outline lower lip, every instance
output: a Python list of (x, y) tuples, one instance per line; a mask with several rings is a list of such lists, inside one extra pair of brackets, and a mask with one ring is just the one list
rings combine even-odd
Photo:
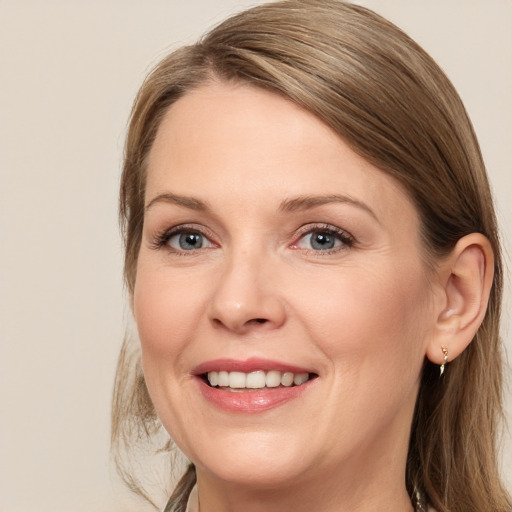
[(287, 387), (267, 388), (259, 390), (245, 391), (229, 391), (216, 387), (211, 387), (204, 382), (201, 378), (198, 378), (200, 390), (204, 398), (213, 405), (221, 409), (229, 412), (248, 413), (257, 413), (266, 411), (283, 405), (299, 397), (310, 388), (315, 379), (312, 379), (299, 386)]

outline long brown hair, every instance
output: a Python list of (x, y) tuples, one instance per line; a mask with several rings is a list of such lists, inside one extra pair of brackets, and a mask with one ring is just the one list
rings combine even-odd
[[(174, 52), (159, 63), (142, 85), (134, 104), (126, 144), (120, 201), (120, 216), (125, 242), (125, 278), (129, 294), (133, 294), (144, 214), (146, 160), (161, 120), (170, 105), (189, 91), (211, 79), (246, 82), (289, 98), (324, 121), (360, 155), (401, 182), (414, 202), (420, 216), (426, 264), (435, 267), (436, 259), (449, 252), (460, 238), (474, 231), (484, 234), (492, 245), (495, 260), (494, 281), (486, 316), (471, 344), (449, 367), (442, 380), (438, 378), (438, 369), (426, 361), (414, 416), (407, 463), (406, 485), (411, 494), (421, 490), (438, 512), (511, 511), (512, 503), (499, 478), (496, 443), (502, 412), (502, 350), (498, 332), (503, 279), (498, 234), (490, 189), (480, 151), (470, 120), (455, 89), (434, 61), (400, 29), (366, 8), (335, 0), (291, 0), (261, 5), (225, 20), (196, 44)], [(138, 346), (127, 336), (119, 359), (113, 400), (112, 433), (114, 453), (125, 478), (134, 490), (139, 485), (121, 465), (121, 451), (137, 442), (145, 442), (161, 429), (145, 385)], [(171, 510), (181, 510), (195, 481), (194, 467), (189, 466), (171, 501)]]

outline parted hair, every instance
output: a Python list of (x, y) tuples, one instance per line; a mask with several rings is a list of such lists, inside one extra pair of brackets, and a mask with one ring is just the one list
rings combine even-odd
[[(147, 157), (161, 121), (170, 106), (189, 91), (212, 80), (244, 82), (279, 94), (314, 114), (339, 135), (357, 153), (402, 184), (419, 213), (425, 264), (432, 268), (464, 236), (477, 231), (487, 237), (494, 252), (494, 280), (485, 319), (467, 349), (451, 363), (440, 380), (438, 367), (425, 360), (412, 426), (406, 472), (406, 484), (411, 496), (419, 490), (438, 512), (510, 512), (512, 503), (499, 477), (497, 446), (502, 418), (502, 350), (499, 327), (503, 275), (498, 233), (489, 183), (474, 130), (463, 105), (452, 84), (431, 57), (397, 27), (370, 10), (339, 0), (287, 0), (264, 4), (230, 17), (192, 45), (176, 50), (161, 61), (146, 78), (136, 98), (131, 115), (126, 142), (120, 193), (120, 219), (125, 245), (124, 277), (129, 294), (133, 294), (143, 224)], [(139, 342), (126, 335), (118, 363), (112, 409), (112, 445), (114, 458), (123, 477), (133, 490), (144, 493), (125, 463), (125, 452), (148, 442), (162, 429), (148, 393), (141, 368)], [(194, 465), (189, 465), (165, 510), (184, 511), (188, 495), (195, 482)]]

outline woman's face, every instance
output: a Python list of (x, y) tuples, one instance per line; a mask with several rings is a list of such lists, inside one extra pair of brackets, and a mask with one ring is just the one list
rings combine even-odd
[(257, 485), (277, 485), (344, 473), (347, 478), (385, 468), (404, 469), (411, 420), (427, 343), (434, 323), (430, 288), (421, 255), (418, 217), (414, 207), (397, 182), (357, 155), (321, 121), (280, 96), (246, 85), (211, 83), (187, 94), (171, 107), (161, 125), (149, 156), (145, 216), (134, 296), (134, 311), (141, 341), (144, 372), (150, 394), (162, 422), (180, 448), (197, 466), (198, 473), (222, 480)]

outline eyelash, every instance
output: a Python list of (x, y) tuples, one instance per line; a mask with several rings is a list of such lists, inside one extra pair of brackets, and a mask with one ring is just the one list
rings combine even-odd
[(160, 249), (165, 247), (170, 252), (177, 255), (189, 255), (197, 251), (180, 251), (169, 246), (168, 245), (169, 240), (174, 236), (185, 233), (190, 234), (195, 234), (203, 236), (211, 242), (213, 236), (209, 231), (204, 228), (199, 228), (194, 225), (187, 225), (185, 224), (161, 231), (156, 234), (151, 244), (151, 249)]
[(309, 224), (300, 228), (296, 239), (297, 241), (293, 243), (291, 247), (297, 250), (301, 249), (297, 244), (305, 237), (314, 233), (322, 234), (326, 234), (334, 237), (341, 242), (341, 246), (330, 249), (323, 250), (307, 249), (302, 249), (308, 253), (320, 256), (334, 254), (354, 246), (355, 240), (353, 236), (345, 230), (329, 224)]
[[(328, 224), (309, 224), (299, 229), (298, 233), (295, 238), (296, 241), (291, 244), (291, 248), (297, 250), (301, 250), (298, 246), (299, 242), (308, 235), (315, 233), (324, 234), (334, 237), (341, 242), (342, 246), (324, 250), (316, 250), (311, 248), (302, 250), (315, 255), (328, 255), (342, 251), (353, 246), (355, 242), (354, 238), (351, 234), (344, 230)], [(180, 225), (169, 229), (163, 230), (155, 234), (153, 241), (151, 243), (151, 248), (157, 250), (165, 247), (170, 252), (176, 255), (191, 255), (199, 250), (183, 251), (173, 248), (168, 245), (169, 240), (174, 236), (185, 233), (201, 235), (214, 244), (212, 241), (213, 235), (203, 227), (199, 228), (194, 225)]]

